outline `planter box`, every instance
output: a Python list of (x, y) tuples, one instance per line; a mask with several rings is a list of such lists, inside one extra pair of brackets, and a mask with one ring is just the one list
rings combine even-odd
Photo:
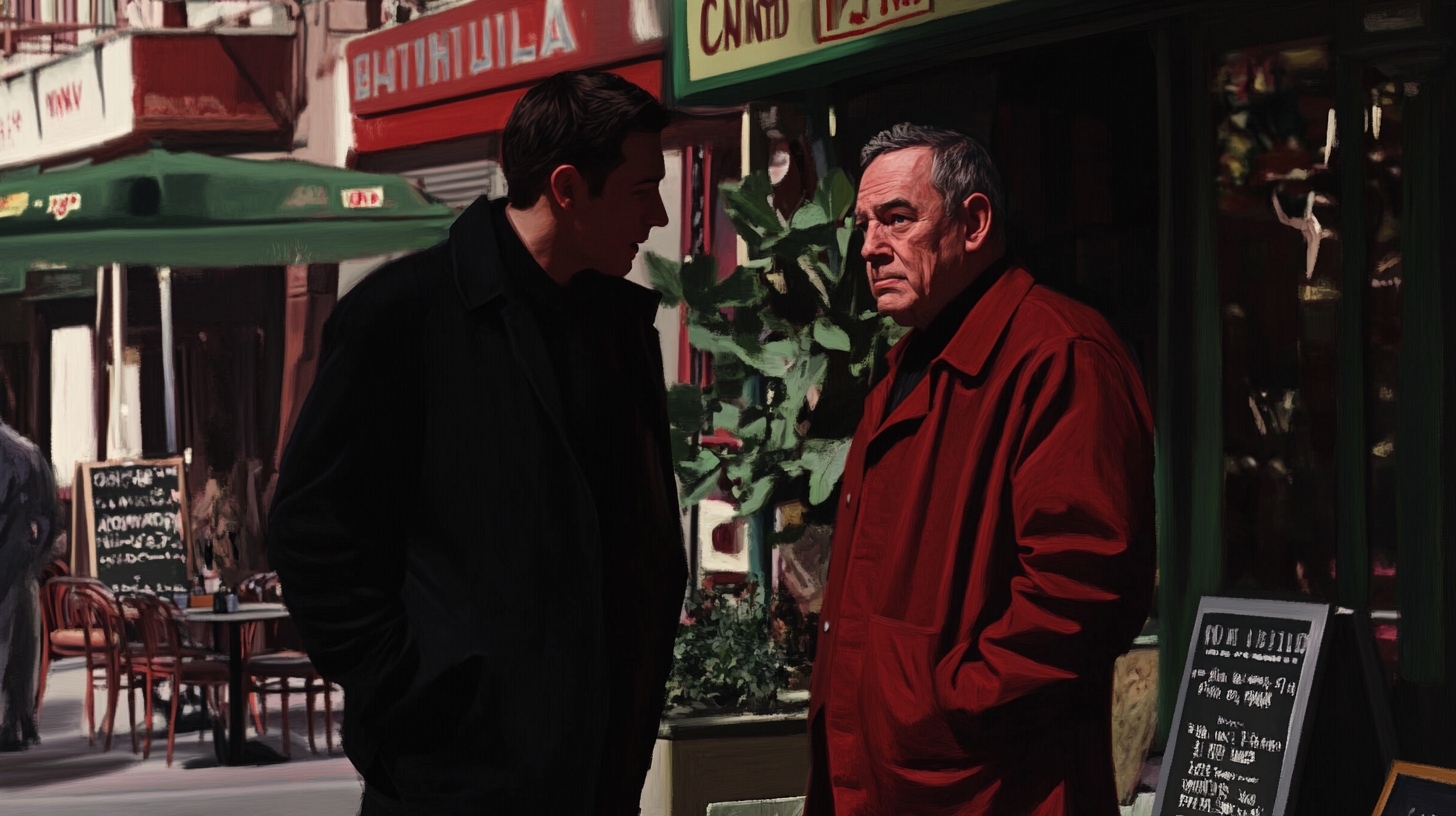
[[(664, 719), (655, 748), (652, 767), (643, 789), (641, 816), (705, 816), (710, 804), (758, 805), (744, 800), (769, 800), (803, 796), (808, 774), (809, 748), (805, 710), (783, 714), (682, 718)], [(715, 813), (739, 815), (739, 811), (718, 808)], [(741, 816), (759, 816), (758, 811), (746, 809)]]

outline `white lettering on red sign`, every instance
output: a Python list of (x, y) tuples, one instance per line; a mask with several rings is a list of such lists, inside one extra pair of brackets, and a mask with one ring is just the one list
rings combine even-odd
[(79, 110), (81, 105), (83, 86), (81, 82), (75, 81), (63, 85), (56, 89), (45, 94), (45, 102), (49, 116), (53, 119), (60, 118)]
[(542, 29), (539, 33), (522, 29), (520, 9), (483, 16), (478, 20), (467, 21), (466, 26), (452, 26), (395, 46), (358, 54), (353, 61), (354, 100), (359, 101), (420, 88), (548, 58), (554, 55), (575, 53), (579, 48), (563, 0), (545, 0)]
[(370, 188), (360, 188), (346, 189), (342, 191), (343, 204), (344, 208), (378, 208), (383, 206), (383, 187), (372, 187)]
[(71, 212), (79, 209), (81, 205), (81, 197), (79, 193), (72, 192), (49, 196), (49, 204), (47, 212), (55, 216), (58, 221), (64, 218)]

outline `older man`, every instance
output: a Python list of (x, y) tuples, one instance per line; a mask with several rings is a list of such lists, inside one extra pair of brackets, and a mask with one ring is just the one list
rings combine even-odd
[[(0, 751), (22, 750), (39, 742), (36, 720), (37, 697), (36, 690), (42, 634), (37, 580), (42, 567), (56, 555), (54, 546), (58, 529), (58, 499), (52, 470), (36, 446), (0, 420), (0, 709)], [(4, 374), (0, 371), (0, 401), (6, 396)]]
[(877, 135), (862, 151), (864, 170), (856, 210), (870, 284), (880, 310), (914, 330), (891, 352), (889, 374), (871, 392), (845, 469), (811, 699), (812, 762), (806, 814), (1100, 815), (1117, 813), (1109, 727), (1113, 660), (1130, 646), (1149, 608), (1155, 562), (1152, 423), (1137, 370), (1114, 331), (1095, 311), (1043, 287), (1006, 255), (1000, 175), (979, 142), (953, 131), (903, 124)]

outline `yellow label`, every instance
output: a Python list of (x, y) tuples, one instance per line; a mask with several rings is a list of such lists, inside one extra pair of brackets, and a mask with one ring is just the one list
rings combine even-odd
[(20, 215), (25, 211), (29, 204), (29, 197), (27, 192), (20, 192), (0, 197), (0, 217), (8, 217)]
[(684, 5), (689, 79), (699, 80), (769, 64), (863, 38), (1005, 3), (1011, 0), (677, 0)]

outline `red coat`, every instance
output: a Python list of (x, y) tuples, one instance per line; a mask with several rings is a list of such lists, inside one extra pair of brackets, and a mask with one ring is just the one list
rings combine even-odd
[(1022, 269), (1012, 268), (985, 293), (922, 381), (885, 422), (881, 421), (905, 342), (890, 352), (890, 373), (869, 395), (844, 473), (812, 688), (809, 722), (814, 744), (806, 816), (876, 814), (1024, 816), (1102, 816), (1117, 813), (1111, 746), (1111, 677), (1114, 659), (1129, 648), (1149, 610), (1155, 562), (1152, 420), (1137, 370), (1111, 327), (1093, 310), (1040, 286)]

